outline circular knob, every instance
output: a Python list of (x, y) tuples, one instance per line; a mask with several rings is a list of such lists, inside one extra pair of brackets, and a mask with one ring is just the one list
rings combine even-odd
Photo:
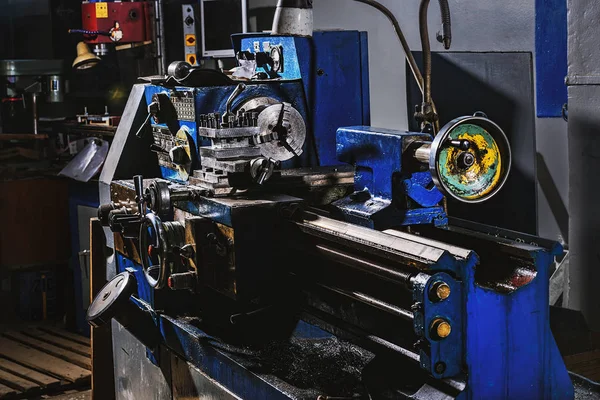
[(117, 275), (112, 279), (100, 290), (87, 310), (86, 319), (89, 324), (94, 327), (98, 327), (105, 324), (118, 313), (121, 308), (125, 307), (136, 287), (135, 277), (130, 272), (124, 272)]
[(510, 147), (507, 137), (499, 126), (490, 120), (482, 116), (468, 116), (455, 119), (444, 126), (433, 140), (429, 154), (429, 168), (434, 182), (441, 192), (459, 201), (469, 203), (478, 203), (489, 199), (499, 192), (508, 178), (511, 166), (511, 154)]

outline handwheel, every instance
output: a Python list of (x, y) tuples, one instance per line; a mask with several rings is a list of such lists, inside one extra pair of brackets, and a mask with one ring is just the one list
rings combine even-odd
[(172, 268), (174, 258), (173, 251), (174, 246), (181, 246), (185, 240), (185, 226), (179, 222), (162, 222), (158, 216), (152, 213), (148, 213), (142, 220), (139, 236), (139, 252), (144, 274), (149, 285), (155, 289), (160, 289), (166, 286), (168, 278)]
[(98, 327), (103, 325), (110, 321), (117, 313), (129, 301), (129, 297), (133, 294), (136, 287), (135, 277), (131, 273), (126, 271), (117, 275), (112, 279), (100, 290), (87, 310), (86, 319), (89, 324), (94, 327)]
[(508, 178), (511, 166), (511, 154), (510, 147), (507, 137), (499, 126), (484, 116), (475, 115), (457, 118), (444, 126), (433, 140), (429, 154), (429, 167), (434, 183), (445, 194), (462, 202), (475, 203), (486, 201), (498, 193)]

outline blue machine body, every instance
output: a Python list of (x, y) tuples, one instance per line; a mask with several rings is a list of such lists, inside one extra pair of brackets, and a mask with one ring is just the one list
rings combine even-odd
[(340, 126), (370, 125), (370, 113), (367, 32), (351, 31), (316, 31), (311, 38), (276, 36), (264, 36), (264, 34), (241, 34), (232, 36), (234, 51), (253, 49), (256, 42), (259, 50), (264, 50), (264, 43), (284, 46), (284, 70), (281, 75), (282, 80), (301, 80), (309, 110), (308, 135), (313, 135), (319, 165), (326, 166), (339, 164), (336, 154), (336, 145), (335, 132)]
[[(282, 168), (339, 165), (336, 155), (335, 131), (338, 127), (344, 125), (366, 125), (370, 124), (367, 36), (365, 32), (351, 31), (324, 31), (315, 33), (313, 38), (278, 36), (266, 36), (262, 34), (239, 34), (232, 37), (235, 51), (245, 50), (253, 52), (263, 52), (267, 43), (271, 46), (282, 46), (284, 67), (278, 78), (266, 81), (246, 81), (247, 89), (233, 103), (232, 108), (236, 109), (240, 103), (256, 97), (270, 97), (282, 102), (290, 103), (303, 117), (307, 130), (306, 139), (301, 156), (283, 163)], [(217, 112), (224, 114), (227, 100), (235, 87), (233, 83), (231, 86), (187, 87), (176, 87), (176, 91), (194, 91), (196, 121), (178, 121), (180, 127), (187, 127), (198, 154), (198, 147), (210, 144), (200, 141), (197, 135), (198, 115)], [(177, 170), (161, 165), (162, 178), (183, 184), (187, 179), (181, 176)], [(147, 104), (152, 103), (152, 96), (157, 93), (169, 93), (169, 89), (156, 85), (147, 85), (145, 95)], [(192, 169), (200, 162), (195, 159)], [(166, 128), (166, 124), (153, 125)]]
[[(573, 387), (550, 330), (548, 298), (549, 269), (554, 257), (563, 250), (557, 243), (535, 244), (537, 238), (517, 233), (483, 234), (482, 226), (453, 230), (441, 205), (442, 193), (433, 185), (431, 174), (425, 169), (405, 168), (409, 160), (403, 159), (403, 151), (414, 141), (431, 141), (426, 133), (403, 132), (369, 127), (368, 72), (366, 36), (363, 32), (316, 32), (312, 38), (265, 36), (261, 34), (233, 35), (234, 51), (264, 51), (266, 46), (281, 45), (284, 50), (284, 68), (278, 81), (249, 83), (247, 89), (234, 105), (251, 97), (267, 96), (290, 103), (300, 112), (307, 125), (307, 139), (302, 157), (287, 163), (283, 167), (320, 166), (348, 163), (356, 166), (355, 193), (332, 204), (345, 220), (354, 224), (378, 230), (407, 225), (432, 225), (429, 229), (449, 241), (459, 235), (484, 248), (488, 246), (509, 259), (511, 254), (518, 254), (527, 264), (510, 263), (495, 266), (493, 256), (455, 247), (437, 236), (434, 240), (423, 237), (432, 247), (419, 243), (424, 252), (434, 247), (438, 258), (412, 279), (413, 332), (428, 348), (418, 350), (420, 367), (436, 379), (464, 379), (465, 385), (456, 388), (458, 399), (564, 399), (573, 397)], [(155, 311), (164, 309), (157, 301), (165, 299), (177, 305), (176, 292), (165, 289), (156, 292), (148, 285), (141, 266), (118, 252), (116, 258), (118, 272), (129, 271), (136, 277), (137, 290), (130, 300), (154, 329), (154, 344), (148, 344), (149, 359), (158, 364), (159, 345), (165, 345), (221, 385), (242, 398), (293, 399), (267, 376), (240, 363), (235, 352), (186, 319)], [(196, 216), (210, 217), (211, 221), (230, 227), (236, 227), (235, 213), (225, 200), (203, 198), (174, 205)], [(179, 89), (193, 90), (196, 115), (225, 110), (225, 103), (234, 85)], [(452, 331), (444, 340), (434, 337), (429, 328), (440, 315), (452, 325)], [(330, 334), (301, 320), (294, 336), (321, 338)], [(445, 302), (430, 299), (433, 285), (441, 281), (447, 283), (452, 294)], [(187, 126), (195, 147), (203, 146), (196, 133), (197, 121), (179, 121), (180, 126)], [(172, 170), (162, 168), (163, 177), (176, 182), (185, 181)], [(166, 89), (148, 84), (145, 95), (149, 104), (153, 94)], [(126, 327), (135, 335), (144, 336), (139, 325)], [(484, 270), (480, 264), (483, 256), (489, 257)], [(257, 263), (246, 252), (246, 263)], [(494, 272), (491, 279), (485, 275), (485, 269)]]
[[(439, 379), (464, 376), (467, 382), (456, 399), (515, 399), (573, 399), (573, 387), (549, 327), (549, 308), (547, 302), (549, 266), (554, 256), (563, 251), (559, 243), (548, 249), (524, 242), (536, 238), (520, 235), (504, 241), (530, 256), (532, 264), (526, 272), (518, 266), (507, 274), (507, 281), (518, 287), (515, 291), (490, 287), (477, 276), (476, 267), (480, 257), (472, 250), (460, 257), (445, 252), (430, 269), (431, 277), (425, 280), (416, 279), (413, 290), (413, 299), (418, 307), (414, 307), (414, 332), (432, 342), (430, 354), (420, 351), (420, 366)], [(242, 366), (232, 353), (218, 345), (219, 340), (195, 326), (183, 320), (154, 312), (154, 296), (144, 278), (141, 266), (117, 253), (118, 272), (128, 270), (136, 276), (138, 284), (138, 298), (132, 297), (132, 302), (141, 309), (160, 334), (156, 343), (162, 343), (182, 355), (208, 376), (243, 398), (291, 398), (275, 384), (256, 372)], [(440, 314), (452, 323), (452, 334), (443, 341), (433, 341), (427, 327)], [(449, 284), (455, 300), (437, 303), (428, 299), (431, 286), (441, 280)], [(323, 338), (330, 335), (317, 327), (301, 321), (293, 335), (299, 337)], [(149, 359), (156, 363), (157, 349), (149, 348)], [(443, 372), (436, 368), (442, 360), (444, 364)]]
[[(297, 81), (281, 82), (277, 85), (261, 83), (255, 84), (248, 84), (243, 96), (239, 97), (233, 104), (234, 110), (242, 102), (255, 97), (270, 97), (282, 102), (291, 103), (293, 107), (299, 111), (303, 118), (307, 121), (308, 115), (307, 106), (301, 82)], [(180, 87), (174, 89), (181, 91), (193, 91), (195, 95), (195, 105), (196, 115), (213, 113), (216, 111), (225, 112), (227, 99), (236, 86), (213, 86), (196, 88)], [(312, 136), (308, 136), (304, 146), (304, 151), (301, 156), (284, 163), (282, 168), (288, 168), (306, 166), (313, 166), (317, 164), (317, 155), (315, 151), (311, 151), (314, 147)], [(178, 120), (179, 127), (187, 126), (197, 154), (200, 146), (209, 146), (209, 142), (200, 140), (197, 134), (197, 122)], [(177, 170), (161, 165), (162, 178), (177, 182), (184, 183), (188, 180), (181, 176)], [(149, 85), (145, 91), (146, 100), (149, 105), (154, 94), (168, 92), (163, 86)], [(200, 158), (194, 157), (192, 169), (198, 166)], [(155, 124), (154, 125), (166, 128), (166, 124)]]
[(340, 211), (346, 221), (376, 229), (383, 229), (394, 226), (423, 224), (446, 225), (448, 221), (444, 208), (440, 204), (444, 196), (433, 184), (429, 170), (412, 170), (406, 167), (407, 160), (403, 159), (404, 150), (413, 140), (431, 141), (431, 135), (424, 133), (405, 132), (366, 126), (338, 128), (336, 137), (337, 143), (336, 149), (338, 160), (355, 166), (355, 193), (334, 203), (335, 207)]

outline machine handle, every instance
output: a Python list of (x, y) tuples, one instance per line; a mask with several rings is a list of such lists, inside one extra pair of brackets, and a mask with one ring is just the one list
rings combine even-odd
[(233, 114), (231, 110), (233, 101), (246, 89), (246, 85), (243, 83), (239, 83), (236, 87), (227, 100), (226, 105), (226, 113), (223, 114), (222, 119), (222, 123), (223, 125), (227, 125), (229, 120), (229, 116), (234, 116), (235, 118), (235, 114)]
[(138, 209), (139, 213), (141, 216), (145, 215), (144, 199), (143, 176), (141, 175), (137, 175), (133, 177), (134, 185), (136, 196), (136, 201), (138, 204)]
[(134, 292), (137, 286), (135, 278), (130, 272), (125, 271), (117, 275), (104, 286), (97, 294), (88, 309), (86, 315), (87, 322), (93, 327), (99, 327), (109, 322), (113, 317), (127, 309), (127, 305), (130, 297)]

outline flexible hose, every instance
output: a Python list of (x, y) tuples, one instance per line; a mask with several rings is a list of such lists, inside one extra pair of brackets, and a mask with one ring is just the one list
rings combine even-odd
[(431, 54), (427, 20), (428, 8), (430, 0), (422, 0), (420, 4), (419, 15), (419, 28), (422, 47), (423, 67), (424, 74), (423, 103), (426, 104), (431, 104)]
[(423, 77), (411, 52), (409, 46), (397, 20), (393, 13), (386, 7), (374, 0), (354, 0), (354, 1), (368, 5), (378, 10), (382, 13), (389, 19), (393, 26), (396, 34), (399, 40), (412, 73), (416, 81), (420, 91), (423, 93), (424, 89), (424, 82)]
[(450, 49), (452, 36), (451, 31), (451, 17), (450, 12), (449, 5), (447, 0), (439, 0), (439, 4), (441, 13), (442, 27), (442, 42), (446, 50)]
[[(392, 24), (399, 40), (407, 61), (420, 91), (425, 97), (425, 85), (423, 77), (417, 65), (413, 55), (400, 27), (398, 20), (390, 10), (381, 4), (374, 0), (354, 0), (354, 1), (368, 5), (378, 10), (386, 16)], [(447, 49), (450, 47), (451, 33), (450, 14), (447, 0), (440, 0), (440, 6), (442, 10), (442, 19), (444, 39), (444, 44)], [(435, 120), (433, 124), (435, 133), (439, 132), (439, 121)], [(436, 115), (437, 111), (435, 104), (430, 100), (431, 108)], [(429, 39), (427, 35), (427, 43), (429, 49)], [(429, 58), (429, 65), (431, 65), (430, 56)], [(429, 90), (429, 98), (432, 97)]]
[[(431, 87), (431, 50), (429, 38), (427, 17), (430, 0), (421, 0), (419, 12), (419, 29), (422, 46), (424, 78), (423, 91), (423, 104), (432, 104)], [(439, 3), (441, 14), (443, 34), (442, 39), (445, 49), (449, 49), (451, 44), (451, 20), (449, 6), (447, 0), (439, 0)]]

